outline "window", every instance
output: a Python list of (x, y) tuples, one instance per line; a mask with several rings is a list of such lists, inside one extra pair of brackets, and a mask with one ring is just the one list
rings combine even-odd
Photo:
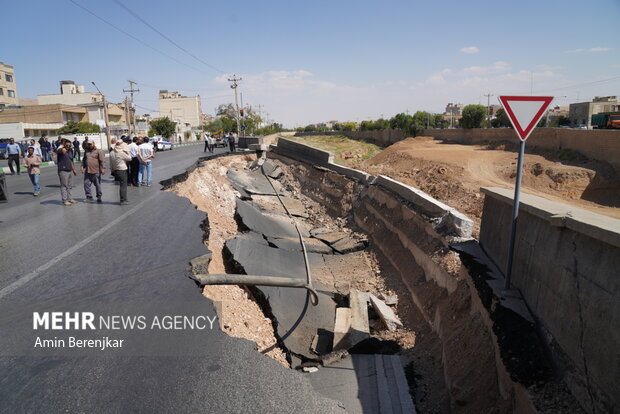
[(5, 74), (6, 81), (9, 82), (13, 82), (13, 76), (9, 74)]
[(8, 90), (8, 97), (14, 98), (15, 96), (15, 91), (11, 90)]
[(2, 88), (0, 88), (0, 96), (3, 96), (4, 94), (4, 92)]

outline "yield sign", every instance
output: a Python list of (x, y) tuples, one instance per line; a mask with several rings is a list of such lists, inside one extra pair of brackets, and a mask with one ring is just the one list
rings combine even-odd
[(553, 97), (531, 96), (499, 96), (499, 99), (519, 137), (522, 141), (526, 140), (534, 129), (553, 99)]

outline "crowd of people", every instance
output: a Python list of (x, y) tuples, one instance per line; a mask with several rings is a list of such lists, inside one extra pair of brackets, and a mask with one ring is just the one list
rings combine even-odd
[[(213, 153), (216, 143), (216, 139), (207, 132), (204, 136), (204, 152)], [(231, 131), (227, 136), (224, 137), (224, 144), (229, 147), (229, 152), (236, 152), (236, 143), (237, 139)]]
[[(22, 159), (34, 189), (33, 194), (36, 198), (40, 193), (40, 165), (55, 158), (60, 184), (61, 201), (64, 206), (69, 206), (77, 203), (72, 196), (73, 182), (73, 177), (77, 175), (76, 163), (79, 163), (79, 168), (83, 176), (83, 183), (86, 202), (95, 203), (102, 203), (102, 193), (101, 178), (106, 172), (106, 166), (105, 153), (96, 147), (96, 143), (87, 137), (81, 142), (76, 138), (72, 141), (59, 136), (56, 141), (50, 143), (46, 136), (37, 141), (30, 139), (26, 154), (22, 154), (21, 146), (11, 138), (7, 147), (7, 152), (11, 174), (20, 174), (20, 159)], [(148, 137), (132, 137), (123, 135), (120, 139), (112, 138), (110, 145), (110, 171), (115, 180), (119, 185), (120, 205), (128, 204), (127, 191), (128, 186), (140, 187), (142, 186), (151, 187), (153, 161), (155, 154), (153, 146)]]

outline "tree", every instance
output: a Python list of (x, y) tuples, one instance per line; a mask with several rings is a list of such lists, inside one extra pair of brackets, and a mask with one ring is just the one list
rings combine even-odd
[(510, 121), (508, 116), (503, 108), (499, 108), (495, 116), (495, 119), (492, 120), (491, 123), (494, 128), (507, 127), (512, 127), (512, 125)]
[(67, 124), (62, 127), (58, 130), (58, 134), (67, 134), (90, 133), (98, 133), (102, 131), (98, 125), (87, 122), (83, 122), (77, 123), (73, 121), (68, 121)]
[(393, 129), (400, 129), (404, 131), (408, 131), (413, 120), (413, 116), (403, 113), (397, 114), (389, 120), (390, 127)]
[(166, 117), (151, 121), (150, 126), (153, 132), (157, 135), (161, 135), (162, 137), (169, 138), (176, 132), (176, 123), (172, 121), (167, 117)]
[(353, 131), (357, 129), (357, 124), (354, 122), (346, 122), (342, 124), (342, 131)]
[(477, 128), (481, 128), (487, 116), (487, 107), (480, 105), (468, 105), (464, 107), (460, 124), (464, 128), (468, 129)]
[(390, 129), (390, 123), (388, 120), (381, 118), (380, 118), (373, 122), (373, 129), (376, 130), (381, 130)]

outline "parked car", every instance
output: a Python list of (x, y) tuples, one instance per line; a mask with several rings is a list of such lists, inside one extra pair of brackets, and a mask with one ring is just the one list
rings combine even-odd
[(152, 142), (153, 146), (156, 151), (160, 151), (171, 150), (173, 149), (173, 144), (165, 138), (163, 137), (159, 137), (155, 136), (157, 137), (153, 137)]

